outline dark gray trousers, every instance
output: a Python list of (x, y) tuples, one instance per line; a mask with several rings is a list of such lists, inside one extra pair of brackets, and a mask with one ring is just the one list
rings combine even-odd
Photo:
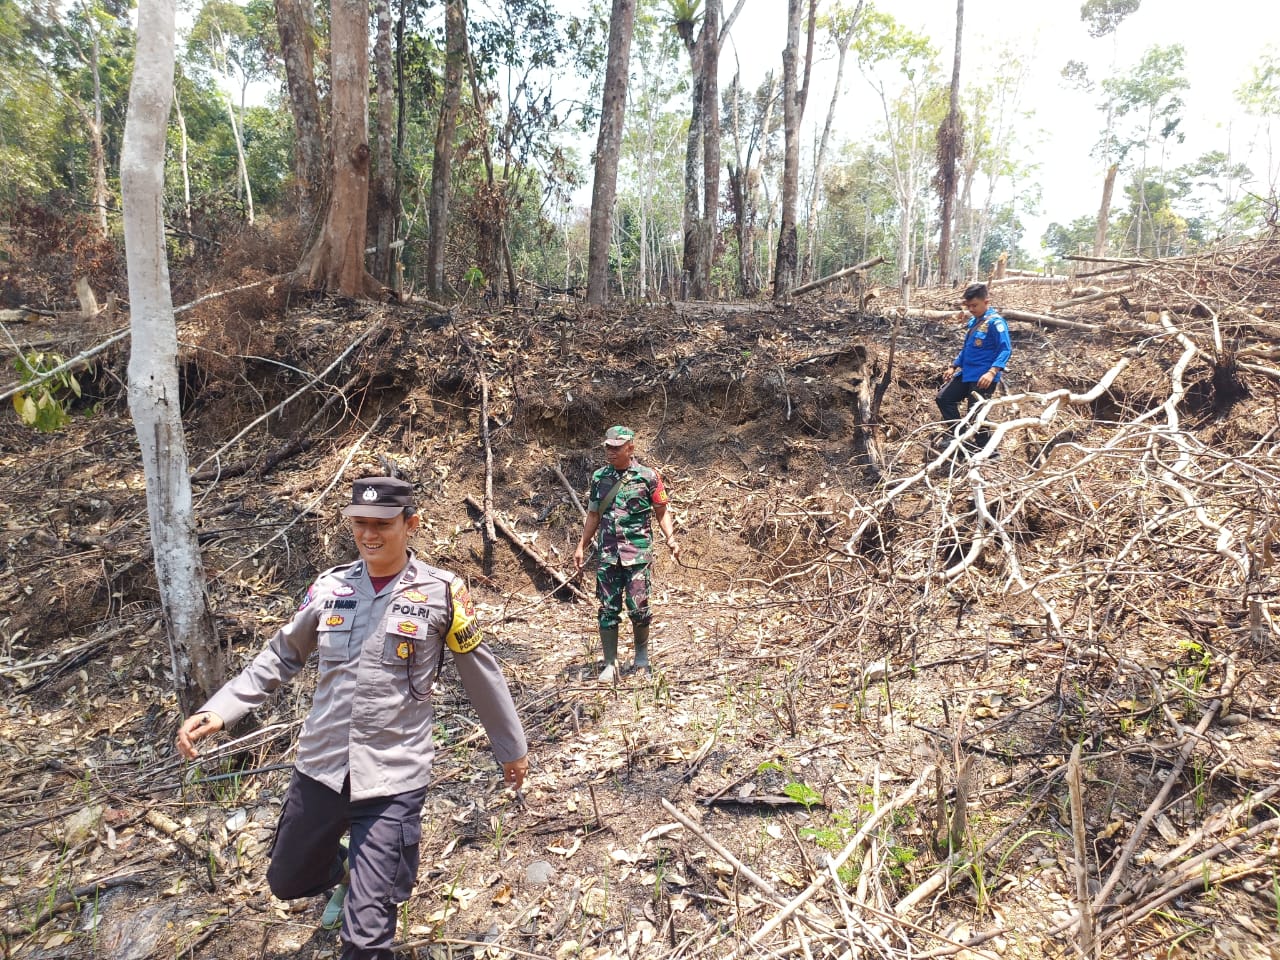
[(266, 880), (273, 894), (282, 900), (321, 895), (342, 880), (344, 868), (339, 842), (349, 830), (349, 889), (345, 902), (342, 928), (343, 960), (393, 960), (392, 944), (396, 927), (396, 905), (408, 899), (417, 878), (422, 811), (426, 787), (389, 797), (357, 802), (350, 801), (348, 783), (338, 793), (295, 770), (277, 826)]
[[(980, 390), (976, 381), (963, 381), (962, 374), (958, 373), (937, 392), (936, 403), (942, 415), (942, 420), (949, 428), (961, 418), (959, 406), (962, 401), (967, 401), (967, 409), (972, 409), (976, 402), (973, 398), (974, 393), (988, 400), (995, 393), (995, 383), (985, 390)], [(986, 443), (990, 433), (985, 427), (975, 433), (969, 442), (970, 449), (981, 449)]]

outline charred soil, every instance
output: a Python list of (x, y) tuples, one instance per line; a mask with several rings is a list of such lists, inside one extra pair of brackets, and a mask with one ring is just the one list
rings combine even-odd
[[(1008, 427), (994, 457), (968, 456), (941, 434), (933, 398), (961, 336), (954, 319), (827, 294), (795, 306), (667, 304), (597, 312), (555, 303), (482, 314), (293, 297), (267, 283), (181, 314), (183, 404), (211, 606), (231, 665), (241, 666), (292, 613), (314, 574), (354, 553), (338, 514), (353, 475), (394, 472), (415, 484), (424, 513), (416, 551), (467, 578), (531, 739), (532, 774), (523, 798), (507, 792), (459, 685), (448, 670), (437, 696), (440, 750), (424, 819), (419, 884), (401, 914), (405, 956), (786, 956), (1073, 956), (1089, 935), (1102, 956), (1277, 956), (1278, 606), (1280, 390), (1264, 347), (1279, 321), (1264, 288), (1250, 303), (1201, 285), (1188, 293), (1212, 315), (1137, 316), (1105, 301), (1051, 312), (1093, 329), (1013, 322), (1014, 361), (990, 418)], [(273, 902), (262, 878), (297, 728), (310, 703), (307, 673), (193, 765), (171, 748), (179, 719), (151, 557), (139, 456), (122, 389), (126, 352), (99, 354), (63, 432), (36, 435), (10, 417), (0, 428), (7, 483), (0, 495), (0, 683), (7, 783), (0, 791), (0, 918), (8, 957), (337, 957), (338, 934), (318, 929), (323, 901)], [(677, 564), (660, 546), (655, 571), (655, 672), (601, 685), (593, 603), (558, 585), (548, 567), (569, 574), (582, 494), (610, 424), (628, 423), (670, 489), (684, 553)], [(22, 328), (29, 341), (57, 338), (68, 356), (105, 339), (122, 322), (37, 319)], [(996, 288), (997, 307), (1045, 315), (1063, 291), (1013, 283)], [(487, 483), (504, 533), (487, 543), (478, 511)], [(1145, 281), (1169, 303), (1178, 265)], [(820, 880), (824, 884), (782, 923), (783, 904)], [(955, 291), (937, 291), (923, 306), (953, 310)], [(1092, 921), (1077, 923), (1080, 888), (1090, 892)]]

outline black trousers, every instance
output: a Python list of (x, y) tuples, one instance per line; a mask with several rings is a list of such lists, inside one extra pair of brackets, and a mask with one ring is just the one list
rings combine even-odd
[[(983, 399), (988, 399), (995, 393), (995, 382), (985, 390), (979, 389), (977, 381), (964, 381), (958, 373), (937, 392), (936, 403), (942, 415), (942, 419), (949, 427), (961, 419), (960, 406), (961, 401), (967, 401), (966, 413), (978, 402), (974, 398), (975, 393)], [(986, 443), (989, 437), (989, 431), (984, 428), (975, 433), (967, 445), (970, 449), (981, 449)]]
[(417, 878), (422, 810), (427, 787), (388, 797), (352, 803), (347, 783), (339, 793), (295, 770), (275, 832), (267, 878), (272, 894), (283, 900), (323, 894), (342, 880), (345, 868), (339, 843), (344, 833), (350, 832), (348, 859), (350, 876), (342, 923), (343, 960), (392, 960), (397, 905), (410, 897)]

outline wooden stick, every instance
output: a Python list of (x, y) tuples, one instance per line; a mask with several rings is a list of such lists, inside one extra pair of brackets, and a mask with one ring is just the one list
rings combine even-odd
[(1077, 742), (1073, 748), (1067, 768), (1067, 779), (1069, 789), (1077, 899), (1080, 920), (1079, 945), (1082, 956), (1087, 960), (1092, 960), (1096, 956), (1094, 922), (1088, 883), (1088, 857), (1081, 768), (1081, 744)]
[(151, 869), (147, 869), (120, 876), (105, 878), (79, 887), (59, 897), (51, 904), (41, 909), (34, 919), (6, 927), (3, 931), (6, 937), (16, 938), (32, 934), (59, 913), (84, 899), (98, 896), (101, 892), (124, 885), (144, 885), (143, 877), (151, 873)]
[(585, 521), (586, 517), (586, 512), (579, 499), (576, 492), (562, 471), (558, 464), (552, 463), (551, 468), (568, 492), (582, 519)]
[(77, 369), (87, 364), (90, 359), (130, 335), (129, 327), (112, 334), (108, 339), (55, 367), (40, 374), (29, 381), (18, 385), (0, 394), (0, 402), (21, 392), (29, 390), (65, 371)]
[(786, 901), (775, 888), (753, 871), (726, 848), (700, 828), (696, 822), (664, 797), (660, 799), (661, 805), (687, 829), (731, 865), (738, 873), (764, 893), (777, 905), (784, 905)]
[(1138, 846), (1178, 779), (1181, 771), (1197, 745), (1201, 743), (1204, 734), (1215, 718), (1225, 701), (1229, 699), (1234, 689), (1236, 677), (1234, 661), (1228, 659), (1224, 684), (1219, 694), (1209, 705), (1194, 731), (1187, 739), (1176, 761), (1166, 776), (1162, 787), (1144, 813), (1119, 855), (1110, 875), (1091, 903), (1095, 911), (1104, 905), (1123, 875)]
[(379, 414), (367, 430), (354, 444), (326, 487), (302, 510), (287, 524), (274, 535), (255, 549), (227, 566), (211, 579), (218, 579), (226, 576), (229, 572), (264, 550), (287, 533), (290, 529), (313, 511), (337, 484), (348, 466), (366, 439), (376, 431), (381, 424), (383, 415)]
[(1043, 276), (1037, 275), (1033, 276), (1019, 275), (1007, 276), (989, 281), (989, 286), (1017, 284), (1024, 285), (1053, 285), (1073, 282), (1074, 278), (1066, 276)]
[(790, 295), (795, 296), (816, 289), (861, 270), (868, 269), (884, 262), (884, 256), (878, 256), (871, 259), (802, 285), (791, 290)]
[(1083, 294), (1051, 305), (1050, 309), (1056, 311), (1071, 307), (1107, 299), (1133, 291), (1133, 284), (1095, 291), (1087, 294)]
[(1099, 325), (1078, 321), (1067, 320), (1049, 316), (1013, 310), (1002, 309), (998, 312), (1007, 320), (1031, 323), (1052, 328), (1097, 332), (1102, 329)]
[(383, 329), (383, 323), (379, 321), (371, 324), (352, 341), (325, 369), (310, 377), (308, 381), (274, 407), (256, 418), (244, 427), (234, 436), (204, 458), (193, 470), (193, 479), (218, 479), (219, 473), (216, 467), (206, 473), (201, 470), (237, 442), (258, 425), (283, 409), (299, 397), (313, 388), (331, 371), (341, 364), (354, 350), (373, 334)]
[[(870, 834), (887, 815), (912, 800), (924, 782), (932, 775), (934, 765), (928, 765), (911, 785), (889, 803), (875, 811), (862, 825), (850, 842), (832, 861), (832, 871), (837, 870), (862, 844)], [(750, 937), (749, 944), (754, 946), (784, 923), (793, 913), (827, 883), (830, 874), (819, 874), (807, 888), (789, 902), (787, 906)]]
[[(521, 539), (517, 532), (498, 516), (494, 515), (493, 522), (497, 530), (510, 540), (515, 547), (558, 583), (581, 599), (590, 600), (591, 598), (568, 577), (555, 567), (538, 551)], [(463, 499), (473, 510), (483, 515), (484, 510), (483, 505), (470, 494), (466, 494)]]

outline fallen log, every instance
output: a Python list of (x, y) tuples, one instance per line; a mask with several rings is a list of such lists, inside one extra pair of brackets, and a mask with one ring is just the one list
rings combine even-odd
[(989, 281), (989, 286), (997, 286), (1014, 284), (1025, 285), (1043, 285), (1071, 283), (1075, 278), (1064, 276), (1018, 275), (1005, 275), (1007, 276)]
[[(516, 547), (519, 552), (531, 560), (542, 570), (560, 585), (582, 600), (592, 599), (566, 575), (554, 566), (550, 562), (542, 553), (524, 541), (514, 529), (494, 513), (492, 517), (494, 526)], [(466, 504), (483, 517), (485, 513), (483, 505), (468, 493), (463, 496)]]
[(1107, 289), (1100, 289), (1094, 288), (1087, 293), (1082, 293), (1070, 299), (1051, 304), (1050, 309), (1056, 311), (1101, 300), (1105, 300), (1133, 290), (1133, 284)]
[(878, 256), (871, 259), (802, 285), (793, 289), (790, 296), (794, 296), (814, 290), (857, 272), (884, 263), (884, 257)]
[[(1104, 328), (1095, 324), (1012, 310), (1001, 309), (1000, 314), (1007, 320), (1029, 323), (1047, 327), (1094, 332), (1100, 331)], [(934, 310), (907, 310), (899, 308), (886, 312), (886, 315), (895, 315), (905, 319), (940, 320), (960, 320), (960, 314), (956, 311)]]
[(1001, 315), (1007, 320), (1036, 324), (1040, 326), (1053, 328), (1096, 332), (1102, 329), (1099, 325), (1079, 321), (1075, 321), (1038, 314), (1012, 310), (1000, 310)]

